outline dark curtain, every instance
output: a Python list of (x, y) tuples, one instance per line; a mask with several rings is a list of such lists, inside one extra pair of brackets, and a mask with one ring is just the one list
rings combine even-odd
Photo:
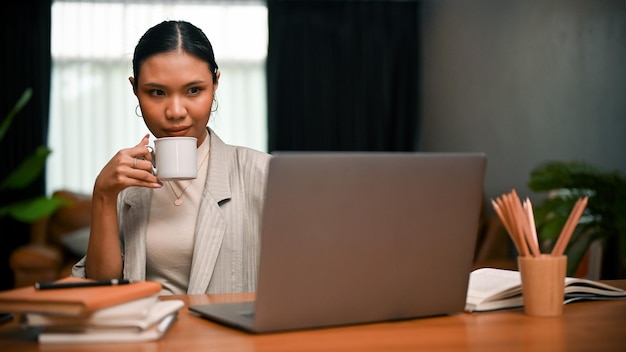
[(267, 65), (268, 95), (268, 150), (393, 151), (415, 151), (419, 143), (419, 37), (420, 6), (418, 1), (292, 1), (268, 0), (269, 38)]
[[(0, 119), (4, 119), (22, 94), (29, 87), (33, 89), (33, 96), (27, 105), (15, 118), (5, 137), (0, 142), (0, 150), (2, 154), (2, 160), (0, 164), (0, 182), (39, 146), (47, 144), (51, 61), (50, 42), (51, 8), (52, 0), (23, 0), (4, 2), (0, 5), (2, 16), (1, 26), (2, 30), (1, 48), (2, 66), (2, 98), (0, 102)], [(17, 222), (4, 216), (0, 221), (1, 234), (0, 241), (0, 289), (13, 288), (13, 276), (9, 264), (10, 253), (17, 247), (28, 242), (30, 225)], [(42, 174), (34, 184), (27, 189), (13, 192), (2, 192), (2, 203), (34, 196), (45, 194), (45, 175)]]

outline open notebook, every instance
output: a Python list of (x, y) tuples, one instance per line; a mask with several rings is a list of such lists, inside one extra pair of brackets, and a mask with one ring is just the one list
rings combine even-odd
[(487, 159), (481, 154), (422, 153), (316, 152), (276, 152), (270, 163), (266, 202), (263, 217), (259, 274), (255, 302), (193, 305), (189, 309), (205, 318), (250, 332), (260, 333), (424, 317), (457, 313), (464, 309), (483, 193), (483, 182)]

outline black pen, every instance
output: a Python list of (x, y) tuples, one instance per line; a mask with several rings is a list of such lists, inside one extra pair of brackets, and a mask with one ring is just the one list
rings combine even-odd
[(70, 288), (90, 287), (99, 286), (110, 286), (128, 284), (133, 282), (129, 279), (112, 279), (110, 280), (95, 281), (75, 282), (49, 282), (35, 283), (35, 288), (39, 290)]

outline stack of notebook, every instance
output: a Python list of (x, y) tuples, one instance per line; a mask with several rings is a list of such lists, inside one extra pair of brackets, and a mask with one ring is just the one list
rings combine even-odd
[(176, 319), (178, 311), (185, 305), (182, 300), (160, 300), (158, 296), (162, 288), (159, 283), (148, 281), (134, 282), (118, 285), (80, 286), (85, 283), (93, 283), (93, 281), (76, 278), (68, 278), (61, 281), (65, 283), (77, 284), (78, 287), (60, 288), (46, 288), (26, 287), (0, 292), (0, 312), (13, 313), (19, 316), (23, 325), (28, 328), (37, 330), (40, 343), (77, 343), (150, 341), (159, 339), (165, 334)]

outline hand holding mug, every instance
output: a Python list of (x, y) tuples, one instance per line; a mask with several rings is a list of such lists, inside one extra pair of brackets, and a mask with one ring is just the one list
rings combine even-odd
[(120, 150), (103, 168), (96, 179), (94, 186), (94, 194), (109, 199), (115, 199), (120, 191), (128, 187), (134, 186), (156, 188), (162, 187), (158, 180), (152, 173), (151, 156), (147, 148), (149, 141), (149, 136), (147, 133), (136, 146)]

